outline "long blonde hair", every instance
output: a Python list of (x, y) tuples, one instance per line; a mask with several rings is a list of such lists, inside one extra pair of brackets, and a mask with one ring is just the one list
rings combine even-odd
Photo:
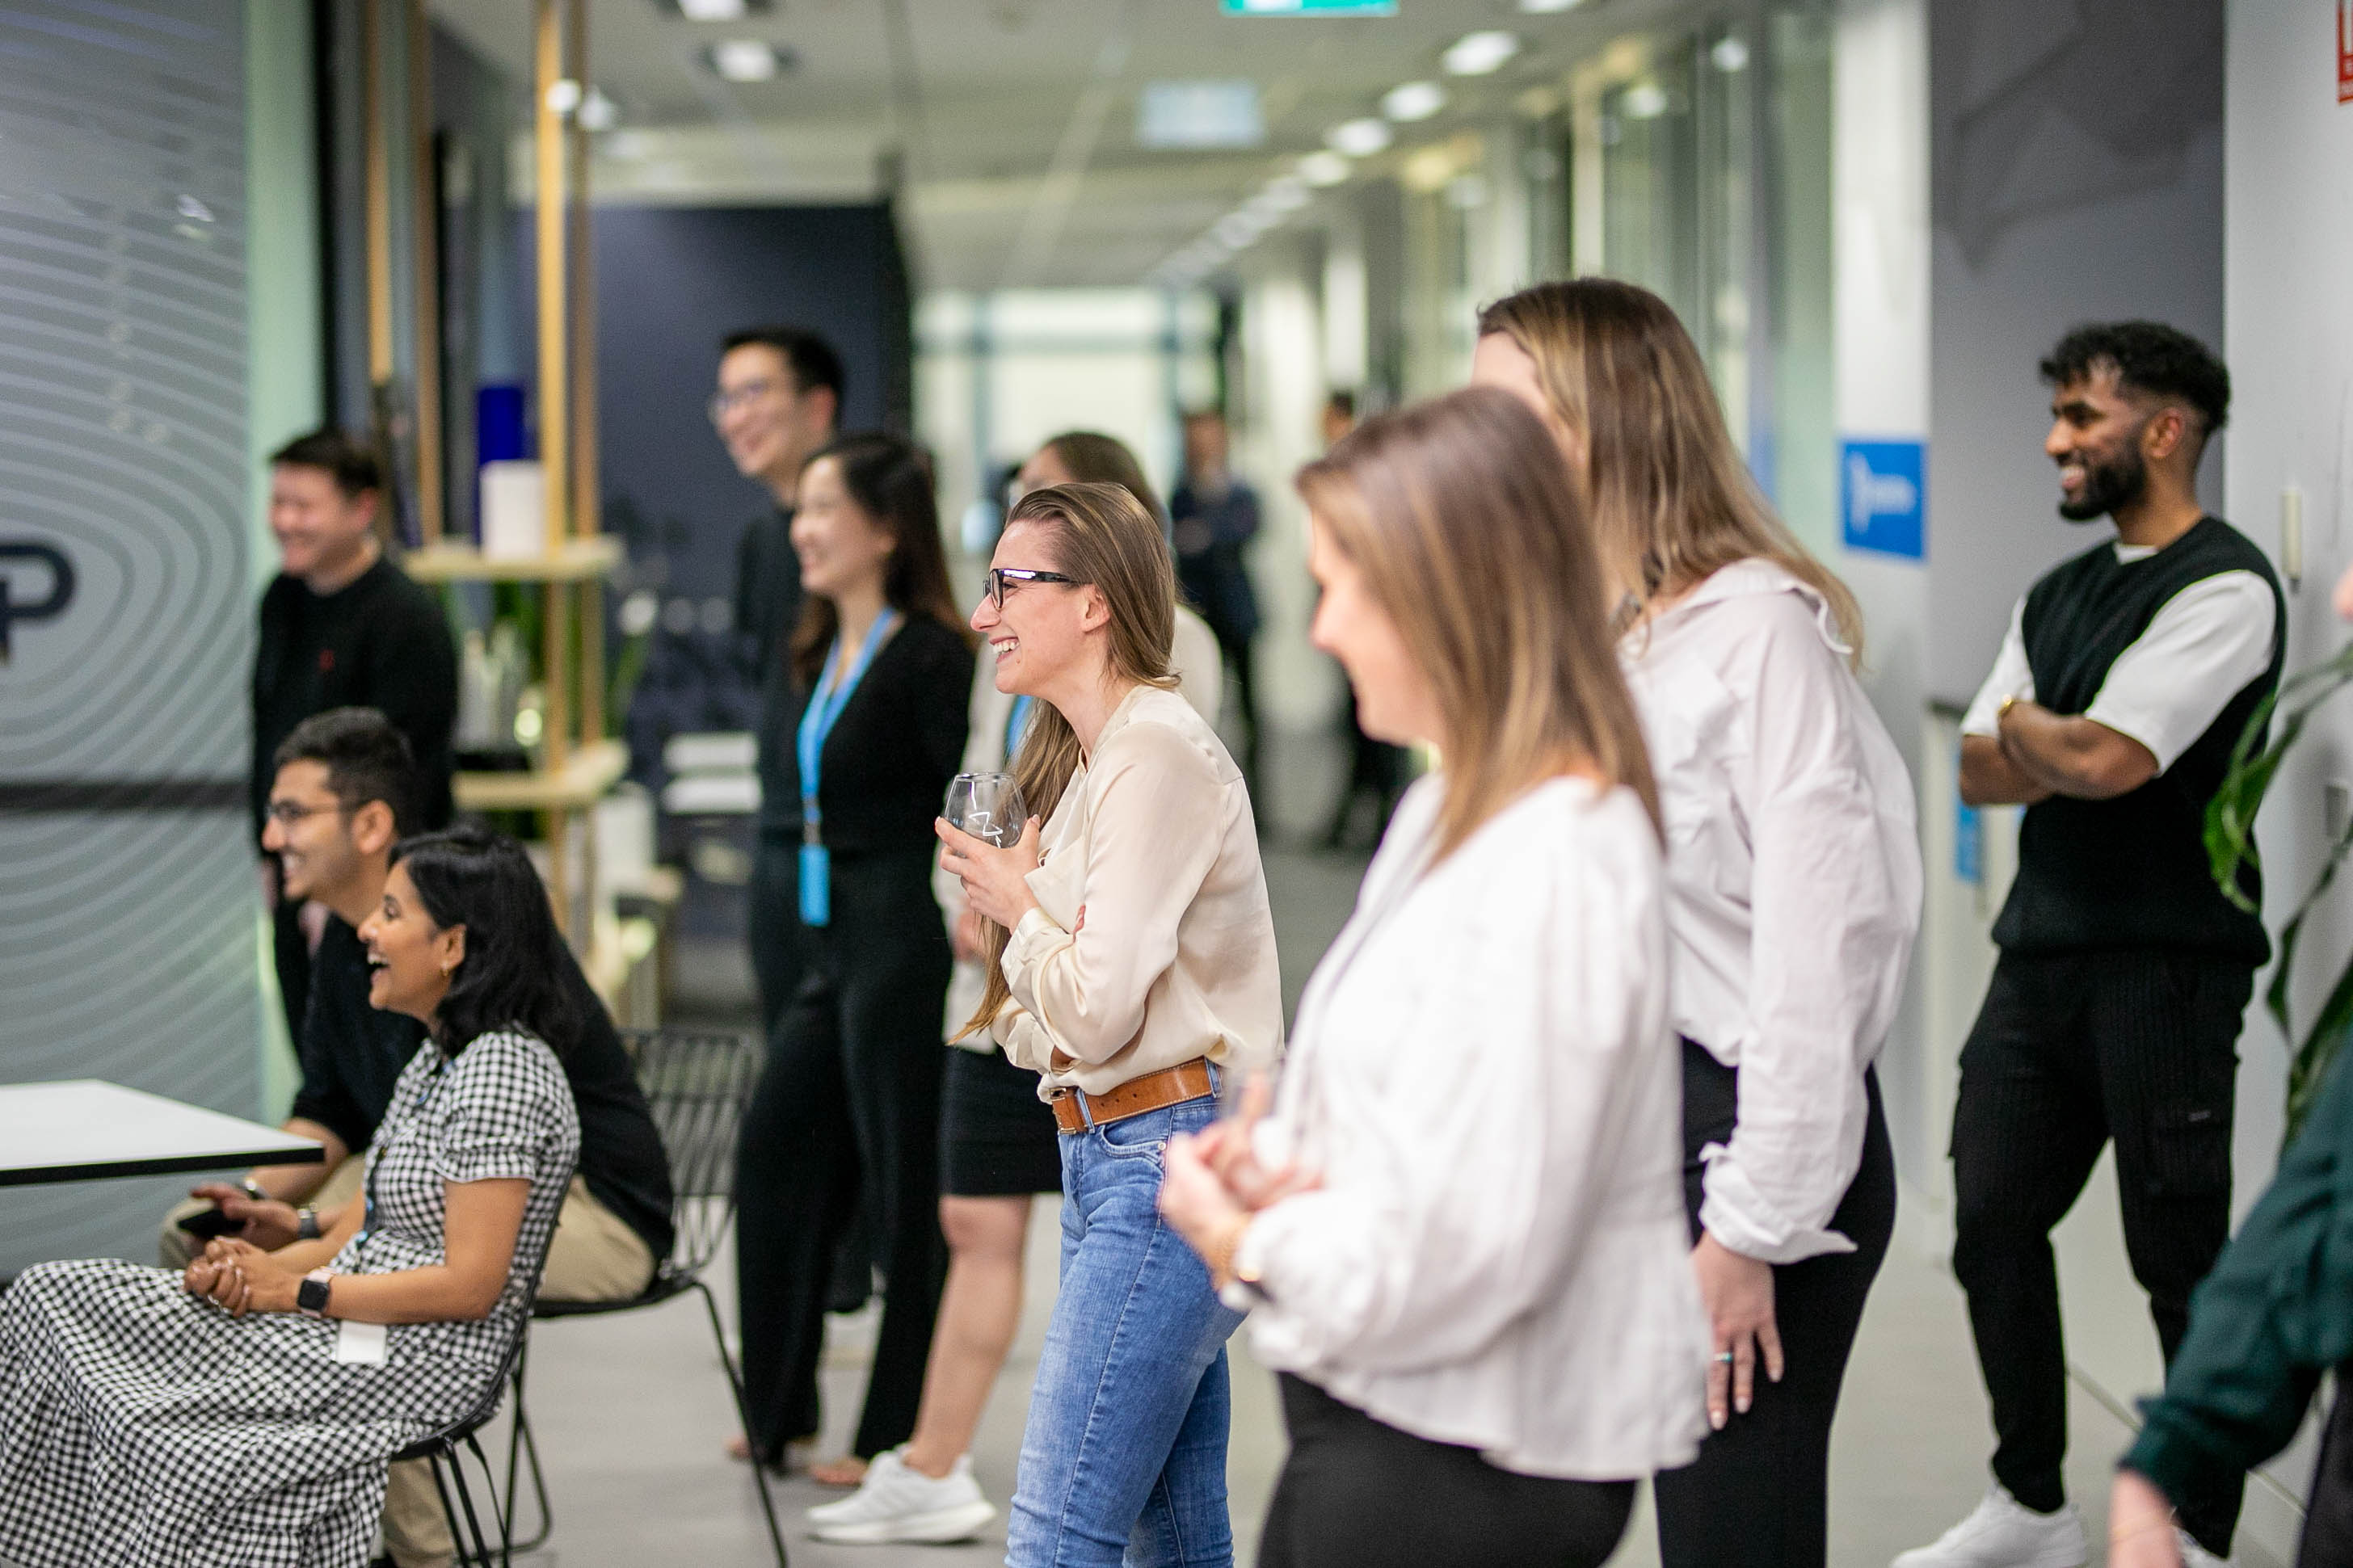
[(1640, 618), (1655, 599), (1684, 592), (1725, 566), (1753, 557), (1772, 562), (1822, 595), (1857, 668), (1862, 662), (1864, 629), (1859, 606), (1845, 584), (1799, 542), (1757, 489), (1730, 437), (1698, 350), (1671, 308), (1653, 292), (1622, 281), (1588, 278), (1536, 285), (1486, 306), (1478, 316), (1479, 335), (1504, 334), (1531, 357), (1552, 410), (1586, 445), (1584, 489), (1604, 562)]
[[(1167, 689), (1178, 684), (1168, 668), (1175, 614), (1175, 570), (1160, 523), (1125, 486), (1109, 482), (1077, 482), (1032, 489), (1012, 507), (1004, 527), (1030, 525), (1050, 567), (1101, 592), (1108, 606), (1108, 650), (1111, 674), (1123, 682)], [(1035, 702), (1010, 767), (1029, 814), (1043, 821), (1052, 816), (1082, 761), (1081, 745), (1068, 720), (1049, 702)], [(1009, 932), (987, 919), (982, 920), (986, 987), (978, 1010), (958, 1033), (959, 1039), (988, 1026), (1010, 997), (1000, 963)]]
[(1446, 716), (1446, 786), (1435, 855), (1442, 859), (1520, 794), (1570, 768), (1588, 768), (1609, 784), (1631, 788), (1658, 826), (1659, 802), (1637, 715), (1609, 628), (1603, 574), (1576, 488), (1550, 435), (1525, 405), (1497, 388), (1471, 388), (1366, 421), (1297, 477), (1296, 487), (1334, 547), (1359, 568), (1370, 595), (1393, 621)]

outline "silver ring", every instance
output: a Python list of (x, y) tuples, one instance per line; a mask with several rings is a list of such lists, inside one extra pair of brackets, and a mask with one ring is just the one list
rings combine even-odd
[(1729, 1352), (1718, 1353), (1714, 1359), (1718, 1363), (1730, 1364), (1736, 1361), (1735, 1355)]

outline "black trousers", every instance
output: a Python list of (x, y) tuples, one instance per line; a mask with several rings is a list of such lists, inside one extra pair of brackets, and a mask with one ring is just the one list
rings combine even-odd
[[(2066, 1373), (2055, 1266), (2048, 1234), (2081, 1194), (2103, 1146), (2114, 1139), (2126, 1252), (2149, 1307), (2168, 1366), (2186, 1331), (2189, 1295), (2228, 1239), (2237, 1038), (2253, 973), (2245, 961), (2189, 952), (2121, 951), (2050, 955), (2002, 954), (1963, 1053), (1951, 1148), (1957, 1200), (1954, 1271), (1965, 1290), (1998, 1436), (1992, 1468), (1998, 1481), (2028, 1508), (2050, 1512), (2065, 1502), (2062, 1467), (2066, 1447)], [(2209, 1547), (2226, 1548), (2240, 1502), (2238, 1478), (2195, 1500), (2180, 1500), (2182, 1525)]]
[(299, 1048), (306, 1013), (311, 960), (308, 942), (299, 921), (304, 900), (286, 898), (281, 894), (271, 910), (274, 966), (291, 1039)]
[(747, 900), (747, 945), (758, 989), (763, 1031), (773, 1033), (797, 992), (805, 965), (807, 935), (798, 913), (797, 877), (798, 829), (762, 828), (757, 838)]
[[(1874, 1068), (1865, 1078), (1869, 1110), (1860, 1167), (1829, 1224), (1857, 1249), (1774, 1267), (1775, 1314), (1786, 1367), (1780, 1383), (1757, 1375), (1751, 1409), (1706, 1436), (1694, 1464), (1654, 1478), (1660, 1550), (1663, 1568), (1821, 1568), (1827, 1554), (1827, 1476), (1830, 1436), (1846, 1367), (1867, 1296), (1886, 1252), (1897, 1207), (1894, 1162)], [(1699, 1153), (1708, 1143), (1728, 1143), (1736, 1121), (1737, 1070), (1721, 1066), (1703, 1047), (1683, 1041), (1686, 1203), (1694, 1246), (1699, 1237), (1704, 1171)]]
[(1489, 1465), (1474, 1449), (1439, 1443), (1398, 1430), (1330, 1397), (1314, 1384), (1286, 1373), (1279, 1379), (1291, 1447), (1264, 1524), (1258, 1559), (1262, 1568), (1598, 1568), (1614, 1551), (1625, 1530), (1635, 1493), (1632, 1481), (1589, 1481), (1523, 1476)]
[(819, 1427), (818, 1377), (828, 1283), (840, 1241), (862, 1208), (887, 1285), (880, 1331), (854, 1452), (869, 1458), (907, 1439), (913, 1428), (946, 1258), (937, 1217), (939, 1112), (945, 1056), (940, 1027), (952, 957), (929, 884), (929, 848), (834, 858), (829, 926), (807, 929), (807, 963), (800, 989), (779, 1024), (743, 1129), (737, 1164), (737, 1270), (746, 1393), (754, 1449), (769, 1459)]
[(1233, 635), (1222, 626), (1215, 627), (1224, 665), (1234, 679), (1238, 706), (1236, 711), (1243, 731), (1243, 752), (1239, 763), (1248, 791), (1255, 801), (1261, 798), (1261, 731), (1255, 677), (1253, 638)]

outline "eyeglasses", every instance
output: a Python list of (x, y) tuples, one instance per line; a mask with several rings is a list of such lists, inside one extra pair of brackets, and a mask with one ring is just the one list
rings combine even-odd
[(763, 400), (780, 390), (780, 384), (775, 380), (763, 378), (745, 383), (739, 386), (714, 394), (707, 405), (708, 416), (714, 425), (720, 422), (733, 409)]
[(290, 828), (313, 816), (332, 812), (341, 815), (346, 808), (341, 805), (306, 805), (290, 800), (271, 801), (265, 809), (265, 816), (283, 827)]
[(1032, 583), (1044, 583), (1076, 585), (1078, 579), (1057, 573), (1039, 570), (1010, 568), (991, 568), (987, 574), (987, 597), (999, 610), (1003, 608), (1007, 595), (1012, 586)]

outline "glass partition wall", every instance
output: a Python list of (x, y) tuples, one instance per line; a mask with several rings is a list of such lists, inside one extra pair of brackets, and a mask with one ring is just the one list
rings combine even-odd
[[(1831, 394), (1831, 41), (1828, 6), (1784, 3), (1719, 14), (1686, 28), (1618, 38), (1569, 74), (1567, 169), (1567, 271), (1621, 278), (1653, 289), (1675, 308), (1704, 357), (1732, 430), (1759, 483), (1810, 547), (1826, 551), (1834, 536), (1835, 455)], [(1531, 184), (1548, 163), (1530, 160)]]

